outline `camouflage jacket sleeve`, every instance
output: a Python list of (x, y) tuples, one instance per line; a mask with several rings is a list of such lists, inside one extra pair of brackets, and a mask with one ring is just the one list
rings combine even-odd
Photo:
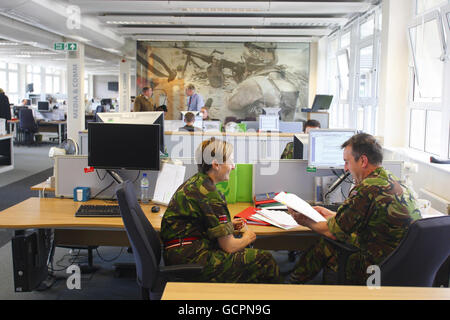
[(339, 241), (345, 242), (353, 245), (359, 247), (357, 232), (362, 226), (365, 220), (365, 216), (371, 206), (373, 195), (361, 186), (357, 186), (351, 191), (350, 196), (339, 208), (335, 217), (328, 220), (328, 227), (330, 231), (337, 239)]
[(293, 159), (293, 155), (294, 151), (293, 142), (289, 142), (286, 146), (281, 156), (281, 159)]
[(211, 186), (208, 179), (196, 190), (192, 190), (197, 194), (191, 196), (187, 194), (190, 202), (193, 202), (192, 205), (197, 205), (202, 214), (205, 227), (207, 230), (207, 235), (209, 239), (214, 239), (233, 234), (234, 229), (227, 206), (226, 202), (223, 197), (215, 187)]

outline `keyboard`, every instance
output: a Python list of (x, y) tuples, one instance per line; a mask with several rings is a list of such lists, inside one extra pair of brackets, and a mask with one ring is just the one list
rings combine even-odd
[(81, 205), (75, 214), (75, 217), (121, 217), (120, 209), (118, 205)]

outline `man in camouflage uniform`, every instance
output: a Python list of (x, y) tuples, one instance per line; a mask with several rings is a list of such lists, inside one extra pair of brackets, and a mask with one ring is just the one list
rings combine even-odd
[[(378, 265), (397, 247), (406, 233), (409, 226), (413, 221), (422, 218), (411, 193), (393, 174), (381, 167), (382, 157), (382, 149), (373, 136), (366, 134), (357, 134), (343, 144), (344, 151), (345, 169), (351, 173), (356, 185), (350, 192), (349, 198), (338, 208), (337, 213), (332, 212), (322, 207), (313, 207), (328, 220), (317, 223), (290, 209), (291, 213), (299, 224), (305, 225), (317, 232), (338, 241), (355, 246), (360, 250), (350, 256), (346, 268), (346, 276), (350, 283), (364, 285), (367, 279), (367, 267), (371, 265)], [(337, 253), (333, 246), (321, 238), (318, 243), (303, 254), (290, 277), (289, 282), (294, 283), (304, 283), (312, 279), (323, 267), (326, 275), (337, 271)]]
[[(162, 220), (160, 235), (164, 244), (164, 260), (167, 265), (178, 264), (199, 264), (205, 267), (201, 275), (191, 280), (198, 281), (225, 282), (256, 282), (269, 283), (280, 282), (278, 266), (269, 252), (262, 250), (245, 248), (257, 238), (241, 219), (231, 219), (224, 196), (216, 188), (215, 183), (228, 180), (229, 172), (234, 168), (234, 164), (229, 160), (220, 165), (216, 160), (222, 157), (218, 150), (225, 145), (231, 146), (225, 142), (217, 141), (213, 139), (202, 142), (199, 148), (201, 153), (206, 148), (213, 146), (214, 159), (212, 165), (207, 165), (200, 159), (199, 172), (180, 186), (172, 198)], [(232, 147), (222, 153), (228, 159), (232, 151)], [(243, 233), (241, 238), (235, 238), (233, 234), (237, 230)]]
[[(281, 156), (281, 159), (293, 159), (294, 151), (294, 144), (293, 142), (289, 142), (286, 146)], [(304, 133), (308, 134), (310, 129), (315, 129), (320, 128), (320, 124), (321, 123), (316, 120), (309, 120), (305, 123), (304, 132)]]

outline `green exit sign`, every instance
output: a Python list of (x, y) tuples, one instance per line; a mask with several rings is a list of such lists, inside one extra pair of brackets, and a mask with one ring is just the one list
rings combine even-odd
[(57, 42), (59, 43), (54, 43), (54, 50), (64, 51), (65, 49), (65, 43), (63, 42)]
[(67, 44), (66, 42), (66, 50), (69, 51), (77, 51), (77, 43), (72, 42), (68, 42)]
[(54, 50), (57, 51), (77, 51), (78, 47), (76, 42), (66, 42), (68, 43), (62, 42), (56, 42), (58, 43), (54, 43)]

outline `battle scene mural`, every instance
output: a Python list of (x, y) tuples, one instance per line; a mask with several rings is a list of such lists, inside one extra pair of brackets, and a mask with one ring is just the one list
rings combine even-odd
[(239, 119), (256, 117), (264, 112), (262, 108), (273, 107), (281, 108), (280, 114), (283, 121), (294, 121), (301, 108), (307, 107), (309, 74), (309, 43), (216, 43), (194, 42), (137, 42), (137, 89), (138, 93), (145, 86), (152, 86), (159, 104), (166, 104), (169, 109), (169, 119), (179, 119), (179, 111), (186, 110), (185, 86), (191, 83), (195, 85), (197, 93), (203, 97), (211, 118), (223, 120), (227, 117), (235, 117)]

